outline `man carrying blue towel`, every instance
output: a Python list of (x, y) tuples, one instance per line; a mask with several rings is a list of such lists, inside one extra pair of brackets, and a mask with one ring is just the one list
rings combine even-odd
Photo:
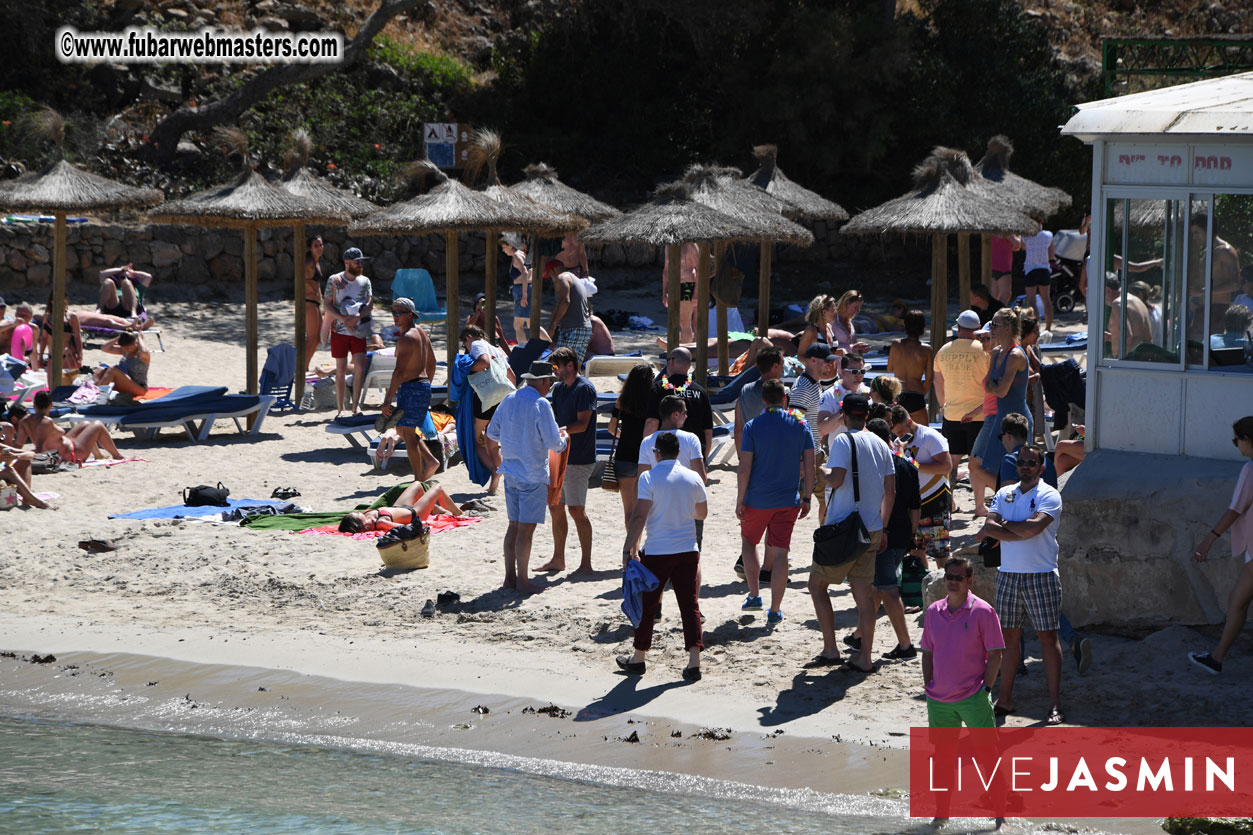
[[(652, 613), (656, 609), (667, 581), (672, 583), (683, 625), (685, 647), (689, 653), (689, 661), (682, 674), (686, 681), (700, 681), (700, 653), (703, 648), (699, 606), (699, 554), (696, 538), (696, 520), (706, 518), (708, 509), (704, 481), (694, 472), (678, 464), (679, 440), (673, 433), (656, 435), (654, 449), (655, 465), (640, 475), (637, 485), (637, 501), (629, 525), (623, 551), (624, 568), (630, 560), (638, 560), (656, 576), (658, 582), (654, 590), (643, 593), (642, 612)], [(646, 669), (646, 653), (651, 648), (654, 620), (651, 616), (644, 616), (635, 631), (634, 654), (616, 657), (618, 667), (629, 674), (642, 675)], [(647, 538), (644, 549), (639, 549), (639, 539), (646, 528)]]

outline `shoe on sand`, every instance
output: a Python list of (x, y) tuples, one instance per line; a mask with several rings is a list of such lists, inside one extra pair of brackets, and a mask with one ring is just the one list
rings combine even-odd
[(634, 662), (630, 660), (630, 656), (617, 656), (615, 659), (618, 667), (626, 673), (634, 675), (643, 675), (646, 671), (646, 662)]
[(1092, 663), (1092, 653), (1089, 639), (1085, 637), (1081, 637), (1073, 643), (1072, 651), (1079, 674), (1084, 676), (1089, 670)]
[(1204, 670), (1212, 675), (1219, 675), (1222, 671), (1222, 663), (1217, 661), (1207, 652), (1189, 652), (1187, 656), (1190, 662), (1194, 665)]

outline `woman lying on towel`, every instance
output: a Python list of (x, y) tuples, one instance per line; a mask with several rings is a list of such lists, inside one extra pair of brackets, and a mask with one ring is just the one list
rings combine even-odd
[(464, 515), (463, 510), (454, 503), (441, 486), (424, 484), (416, 480), (397, 498), (395, 506), (348, 513), (340, 522), (339, 533), (358, 533), (364, 531), (386, 531), (395, 526), (409, 524), (419, 520), (426, 521), (436, 507), (454, 516)]

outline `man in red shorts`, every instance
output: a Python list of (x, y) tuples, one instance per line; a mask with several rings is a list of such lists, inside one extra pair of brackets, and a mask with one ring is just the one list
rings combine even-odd
[(372, 333), (371, 317), (373, 304), (371, 281), (362, 274), (366, 259), (360, 249), (352, 247), (344, 251), (344, 271), (329, 277), (323, 303), (326, 314), (332, 318), (331, 351), (336, 363), (336, 386), (337, 418), (345, 411), (346, 377), (349, 356), (351, 355), (353, 367), (353, 386), (352, 409), (354, 414), (359, 413), (363, 382), (366, 375), (366, 355), (367, 345)]
[(767, 556), (772, 562), (770, 608), (767, 613), (767, 624), (782, 622), (781, 605), (788, 577), (788, 552), (794, 521), (807, 515), (810, 509), (815, 471), (813, 438), (802, 411), (787, 408), (786, 392), (782, 381), (777, 379), (764, 382), (760, 393), (765, 411), (745, 425), (739, 457), (736, 515), (741, 521), (742, 555), (749, 591), (742, 610), (759, 611), (763, 607), (759, 586), (760, 561), (756, 547), (765, 533)]

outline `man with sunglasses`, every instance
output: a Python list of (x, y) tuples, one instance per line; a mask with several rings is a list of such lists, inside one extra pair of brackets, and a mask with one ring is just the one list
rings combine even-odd
[(920, 647), (923, 651), (922, 666), (930, 727), (994, 727), (995, 719), (991, 697), (991, 687), (997, 677), (1005, 644), (1000, 621), (995, 610), (988, 603), (971, 593), (973, 570), (968, 560), (954, 557), (945, 565), (944, 578), (947, 595), (930, 606), (925, 613)]
[(1014, 711), (1013, 684), (1020, 657), (1020, 641), (1024, 623), (1029, 615), (1041, 643), (1050, 702), (1046, 724), (1059, 725), (1065, 721), (1060, 702), (1061, 649), (1058, 634), (1062, 603), (1062, 591), (1058, 570), (1058, 549), (1056, 537), (1062, 506), (1060, 494), (1041, 479), (1045, 457), (1041, 447), (1029, 443), (1018, 450), (1018, 483), (1001, 488), (993, 498), (985, 524), (976, 535), (976, 541), (991, 538), (1001, 541), (1001, 564), (997, 576), (995, 605), (1001, 621), (1006, 649), (996, 714), (1007, 715)]
[(839, 370), (839, 382), (824, 393), (819, 403), (818, 430), (823, 437), (829, 437), (828, 444), (833, 436), (849, 431), (840, 405), (848, 394), (869, 394), (869, 388), (864, 384), (865, 370), (865, 360), (858, 354), (846, 354), (841, 358)]
[(351, 355), (353, 367), (352, 411), (359, 414), (363, 383), (366, 375), (366, 356), (367, 344), (372, 334), (371, 317), (373, 302), (371, 281), (362, 274), (366, 258), (356, 246), (343, 251), (344, 271), (329, 277), (323, 299), (324, 312), (332, 319), (331, 350), (336, 363), (335, 386), (338, 418), (345, 410), (346, 376), (349, 356)]

